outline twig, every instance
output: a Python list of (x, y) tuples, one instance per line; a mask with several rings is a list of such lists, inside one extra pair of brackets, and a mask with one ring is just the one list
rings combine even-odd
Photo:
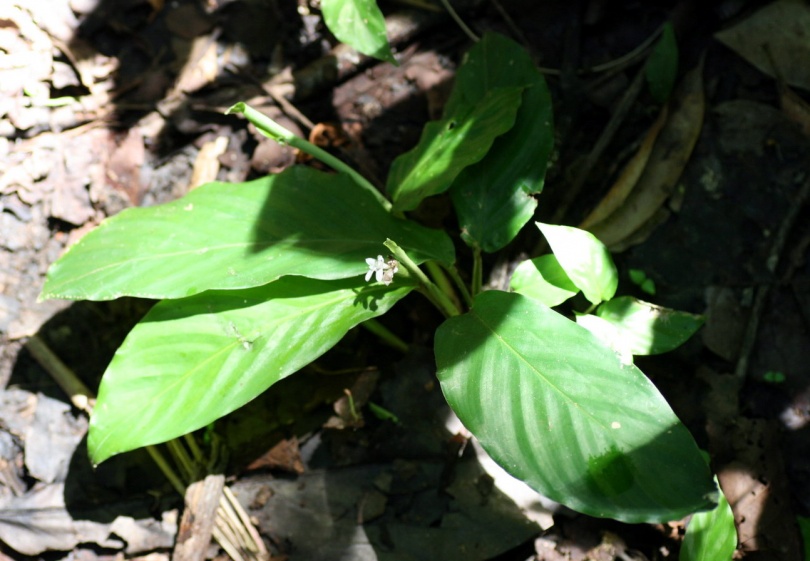
[[(747, 374), (751, 356), (757, 337), (758, 329), (771, 288), (770, 284), (764, 284), (757, 289), (741, 345), (740, 353), (735, 368), (734, 375), (739, 385), (743, 382)], [(766, 262), (767, 267), (771, 273), (775, 273), (783, 252), (788, 236), (810, 196), (810, 177), (801, 187), (783, 220), (775, 237)]]
[(445, 8), (451, 17), (464, 32), (472, 41), (478, 43), (480, 39), (466, 24), (461, 18), (452, 6), (448, 0), (440, 0), (442, 4)]

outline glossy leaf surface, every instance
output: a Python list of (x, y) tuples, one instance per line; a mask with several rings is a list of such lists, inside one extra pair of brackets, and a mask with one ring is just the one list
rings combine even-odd
[(699, 512), (692, 517), (687, 526), (678, 561), (731, 561), (738, 541), (733, 512), (726, 498), (721, 491), (719, 503), (714, 509), (706, 512)]
[(98, 463), (113, 455), (146, 445), (163, 442), (204, 426), (250, 401), (274, 383), (314, 360), (337, 343), (351, 327), (382, 314), (413, 288), (395, 281), (391, 286), (365, 283), (362, 278), (333, 281), (314, 280), (301, 277), (285, 277), (266, 286), (244, 290), (212, 291), (180, 300), (165, 300), (157, 304), (133, 330), (116, 353), (102, 380), (97, 403), (91, 421), (88, 445), (92, 461)]
[(514, 291), (540, 302), (549, 307), (557, 306), (575, 295), (579, 290), (566, 274), (553, 254), (548, 254), (520, 263), (513, 273), (510, 283), (510, 288)]
[(567, 275), (591, 303), (596, 304), (610, 299), (614, 296), (618, 283), (618, 272), (607, 248), (591, 233), (570, 226), (557, 226), (536, 222), (538, 227), (546, 238), (554, 254)]
[(518, 294), (490, 291), (477, 295), (470, 313), (447, 320), (437, 331), (435, 340), (438, 375), (444, 395), (465, 426), (478, 438), (485, 449), (506, 470), (541, 493), (580, 512), (630, 522), (673, 520), (700, 509), (711, 508), (716, 490), (707, 467), (695, 443), (653, 384), (635, 366), (622, 364), (614, 352), (581, 327), (543, 305)]
[(322, 13), (325, 23), (338, 40), (349, 45), (359, 52), (378, 59), (396, 64), (386, 35), (385, 20), (375, 0), (321, 0)]
[(477, 103), (460, 105), (456, 111), (445, 114), (444, 119), (427, 124), (416, 147), (400, 156), (393, 162), (387, 183), (387, 190), (394, 204), (394, 210), (405, 211), (415, 209), (424, 198), (446, 191), (464, 168), (481, 160), (490, 149), (495, 139), (513, 126), (516, 114), (520, 106), (523, 86), (494, 89), (486, 93)]
[(419, 263), (429, 258), (452, 263), (454, 250), (446, 234), (391, 216), (373, 196), (344, 175), (322, 173), (306, 167), (293, 167), (280, 174), (241, 184), (212, 183), (194, 190), (181, 199), (156, 207), (128, 209), (102, 223), (66, 252), (50, 269), (41, 298), (105, 300), (126, 295), (153, 298), (180, 298), (213, 289), (236, 289), (261, 286), (287, 274), (324, 279), (337, 279), (363, 275), (368, 268), (364, 259), (388, 252), (382, 242), (391, 237)]
[(629, 351), (635, 355), (648, 355), (669, 352), (686, 342), (703, 324), (705, 318), (701, 316), (657, 306), (628, 296), (613, 299), (601, 305), (597, 310), (596, 315), (611, 324), (616, 331), (616, 335), (625, 342)]
[(514, 126), (497, 140), (481, 161), (464, 169), (455, 180), (450, 190), (464, 241), (472, 247), (479, 247), (487, 253), (499, 250), (512, 240), (533, 215), (537, 202), (531, 195), (541, 192), (547, 163), (553, 143), (552, 108), (550, 95), (544, 79), (525, 50), (511, 40), (494, 33), (487, 33), (468, 53), (457, 73), (455, 86), (447, 110), (453, 112), (456, 106), (477, 103), (493, 88), (516, 86), (526, 86)]

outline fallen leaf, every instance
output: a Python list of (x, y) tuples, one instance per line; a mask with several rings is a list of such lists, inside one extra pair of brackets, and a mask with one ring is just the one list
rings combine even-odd
[(636, 184), (621, 206), (603, 220), (586, 228), (609, 247), (614, 246), (632, 235), (653, 218), (665, 202), (674, 192), (682, 172), (690, 157), (701, 131), (705, 106), (702, 75), (703, 65), (702, 59), (697, 67), (689, 71), (674, 94), (668, 120), (657, 139), (644, 169)]

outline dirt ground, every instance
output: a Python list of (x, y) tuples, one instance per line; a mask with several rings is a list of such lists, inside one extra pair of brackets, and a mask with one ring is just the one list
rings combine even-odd
[[(243, 120), (223, 113), (231, 104), (244, 100), (301, 135), (326, 147), (381, 186), (393, 158), (414, 145), (425, 122), (439, 115), (469, 40), (437, 3), (381, 2), (399, 67), (370, 60), (337, 43), (324, 27), (316, 1), (280, 0), (0, 0), (0, 388), (0, 557), (15, 559), (212, 558), (316, 560), (677, 560), (685, 524), (631, 525), (581, 516), (505, 479), (452, 417), (436, 384), (430, 340), (440, 318), (413, 294), (385, 322), (415, 349), (404, 357), (358, 329), (322, 358), (216, 425), (229, 458), (184, 502), (144, 450), (122, 455), (93, 470), (86, 457), (87, 416), (52, 378), (53, 368), (69, 368), (94, 392), (117, 346), (152, 303), (129, 298), (107, 303), (36, 301), (47, 269), (68, 246), (109, 216), (131, 206), (160, 204), (212, 179), (236, 182), (307, 162), (291, 149), (262, 137)], [(474, 30), (499, 32), (526, 46), (548, 80), (554, 102), (556, 145), (535, 219), (577, 225), (616, 182), (627, 162), (642, 151), (662, 108), (643, 85), (643, 66), (663, 22), (672, 21), (678, 36), (680, 79), (698, 67), (701, 120), (687, 122), (698, 141), (666, 179), (676, 187), (643, 234), (616, 244), (622, 293), (707, 316), (702, 332), (673, 354), (637, 360), (705, 450), (734, 511), (740, 543), (735, 559), (807, 560), (798, 520), (810, 515), (810, 173), (810, 41), (810, 8), (799, 0), (700, 2), (461, 0), (452, 3)], [(528, 228), (499, 256), (485, 261), (490, 286), (502, 286), (509, 269), (543, 247), (538, 235)], [(232, 492), (232, 520), (248, 535), (230, 551), (210, 528), (224, 486)], [(348, 416), (344, 389), (398, 413), (399, 422)], [(414, 213), (427, 225), (445, 225), (457, 236), (446, 199), (437, 196)], [(641, 270), (657, 287), (652, 297), (629, 280), (629, 270)], [(193, 556), (178, 550), (194, 534), (206, 537)]]

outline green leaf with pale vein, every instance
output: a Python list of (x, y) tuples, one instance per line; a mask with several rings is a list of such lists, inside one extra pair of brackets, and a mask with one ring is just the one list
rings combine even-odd
[(96, 405), (91, 419), (88, 446), (92, 461), (98, 463), (116, 454), (143, 446), (163, 442), (200, 428), (247, 403), (273, 384), (314, 360), (338, 342), (348, 330), (366, 320), (383, 314), (414, 288), (397, 278), (391, 286), (365, 283), (362, 278), (330, 281), (293, 277), (285, 277), (265, 286), (243, 290), (211, 291), (187, 298), (159, 302), (135, 327), (118, 350), (103, 377)]
[(607, 248), (591, 233), (574, 227), (553, 225), (536, 222), (536, 224), (546, 238), (555, 256), (570, 279), (583, 293), (591, 303), (596, 304), (611, 299), (615, 294), (618, 284), (618, 272)]
[(432, 258), (450, 264), (454, 259), (453, 243), (444, 232), (428, 229), (413, 222), (392, 217), (373, 196), (344, 175), (323, 173), (306, 167), (293, 167), (282, 173), (242, 184), (211, 183), (195, 189), (182, 198), (156, 207), (128, 209), (108, 219), (69, 249), (49, 270), (41, 298), (107, 300), (126, 295), (159, 299), (184, 297), (213, 289), (238, 289), (262, 286), (287, 274), (323, 279), (337, 279), (362, 275), (367, 271), (366, 258), (388, 253), (382, 242), (389, 238), (395, 240), (418, 264)]
[(513, 126), (519, 107), (524, 86), (492, 89), (475, 104), (461, 105), (455, 113), (445, 115), (442, 120), (428, 123), (423, 130), (419, 143), (411, 150), (399, 156), (392, 164), (387, 183), (387, 190), (393, 202), (395, 211), (414, 210), (424, 198), (446, 191), (464, 168), (481, 160), (490, 149), (495, 139)]
[(435, 341), (438, 375), (444, 395), (465, 426), (478, 438), (485, 449), (504, 469), (546, 496), (586, 514), (632, 522), (656, 522), (679, 519), (688, 514), (714, 506), (716, 487), (695, 442), (652, 383), (635, 366), (622, 364), (614, 352), (586, 330), (538, 302), (514, 293), (487, 291), (477, 296), (469, 313), (449, 319), (437, 330)]
[(397, 63), (391, 51), (387, 37), (384, 17), (375, 0), (321, 0), (321, 9), (325, 24), (338, 40), (352, 47), (359, 52), (372, 57), (395, 64)]
[(546, 306), (553, 307), (564, 302), (576, 294), (579, 290), (568, 277), (553, 254), (548, 254), (530, 260), (524, 261), (517, 266), (510, 280), (510, 288), (514, 291), (541, 302)]

